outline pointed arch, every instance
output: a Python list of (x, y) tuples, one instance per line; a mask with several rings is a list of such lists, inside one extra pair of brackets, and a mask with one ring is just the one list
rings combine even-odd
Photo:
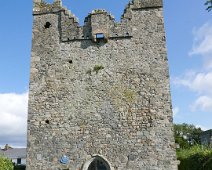
[(99, 170), (112, 170), (110, 163), (107, 160), (107, 159), (102, 156), (98, 155), (93, 155), (92, 158), (86, 161), (82, 169), (83, 170), (94, 170), (92, 169)]

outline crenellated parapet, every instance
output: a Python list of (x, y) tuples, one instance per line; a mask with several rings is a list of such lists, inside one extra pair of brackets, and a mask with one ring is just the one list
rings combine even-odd
[(115, 23), (115, 20), (113, 16), (104, 10), (100, 9), (95, 9), (97, 10), (94, 10), (87, 16), (85, 20), (84, 33), (88, 35), (84, 35), (84, 36), (89, 37), (94, 41), (96, 42), (98, 38), (101, 38), (106, 40), (106, 41), (108, 40), (110, 36), (111, 28), (113, 28)]
[(56, 0), (51, 4), (45, 2), (45, 0), (34, 0), (34, 4), (33, 13), (35, 15), (42, 15), (50, 13), (58, 15), (60, 38), (62, 42), (72, 41), (87, 40), (92, 40), (97, 43), (100, 40), (104, 40), (106, 43), (109, 39), (120, 38), (128, 38), (132, 37), (132, 20), (134, 15), (133, 12), (135, 10), (139, 10), (155, 8), (160, 8), (164, 5), (162, 0), (133, 0), (128, 3), (121, 18), (121, 22), (116, 22), (113, 16), (105, 10), (99, 9), (94, 10), (85, 18), (83, 26), (80, 26), (79, 22), (76, 16), (73, 14), (66, 8), (62, 6), (62, 0)]
[(62, 9), (62, 1), (60, 0), (54, 0), (54, 2), (52, 4), (48, 3), (44, 0), (34, 0), (33, 3), (33, 14), (39, 14), (44, 13), (55, 12)]
[(80, 39), (82, 35), (80, 31), (81, 30), (79, 24), (78, 18), (67, 9), (65, 7), (60, 13), (59, 15), (60, 19), (60, 25), (61, 39), (62, 41), (66, 41)]
[(137, 10), (153, 8), (159, 8), (163, 7), (163, 0), (131, 0), (126, 6), (124, 10), (124, 12), (122, 16), (121, 15), (122, 20), (131, 20), (132, 16), (132, 10), (136, 10), (137, 8)]
[(85, 18), (83, 26), (79, 26), (79, 23), (74, 19), (76, 18), (72, 16), (67, 14), (67, 10), (61, 13), (61, 40), (64, 41), (72, 41), (87, 40), (91, 40), (95, 42), (101, 41), (105, 41), (106, 42), (111, 38), (129, 38), (131, 34), (131, 30), (129, 26), (127, 26), (126, 22), (116, 23), (115, 20), (114, 16), (102, 9), (98, 9), (94, 10)]
[(162, 7), (163, 5), (163, 0), (133, 0), (132, 2), (133, 8), (137, 8), (137, 9), (141, 8), (139, 9), (146, 8), (153, 8)]

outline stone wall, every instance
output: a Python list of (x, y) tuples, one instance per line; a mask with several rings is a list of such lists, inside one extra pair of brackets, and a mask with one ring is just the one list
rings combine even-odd
[[(60, 169), (81, 170), (87, 170), (93, 159), (97, 158), (107, 163), (108, 169), (115, 170), (177, 170), (177, 165), (174, 141), (168, 67), (163, 16), (162, 1), (151, 1), (145, 0), (140, 3), (135, 0), (127, 6), (120, 23), (116, 23), (111, 15), (102, 10), (94, 10), (85, 20), (85, 25), (80, 27), (75, 16), (61, 6), (38, 8), (34, 11), (33, 35), (31, 59), (31, 69), (28, 126), (28, 147), (27, 170), (55, 170)], [(95, 33), (103, 33), (105, 37), (95, 42)], [(68, 157), (68, 164), (61, 164), (60, 160), (64, 155)]]
[(207, 130), (209, 131), (202, 132), (200, 136), (201, 140), (201, 144), (203, 145), (210, 146), (212, 147), (212, 130)]

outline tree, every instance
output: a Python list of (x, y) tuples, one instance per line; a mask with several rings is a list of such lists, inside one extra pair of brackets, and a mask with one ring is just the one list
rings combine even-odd
[(212, 9), (212, 0), (207, 0), (205, 3), (206, 7), (207, 6), (206, 10), (209, 11), (211, 11)]
[(1, 157), (0, 155), (0, 170), (13, 170), (13, 165), (12, 161), (4, 157)]
[(175, 142), (179, 144), (181, 148), (189, 148), (189, 147), (194, 145), (197, 144), (201, 144), (200, 137), (201, 132), (202, 132), (201, 128), (197, 128), (193, 125), (189, 125), (189, 124), (184, 123), (182, 124), (175, 124), (174, 126)]

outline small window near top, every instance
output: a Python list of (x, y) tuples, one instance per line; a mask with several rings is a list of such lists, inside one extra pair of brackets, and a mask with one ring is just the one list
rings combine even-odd
[(96, 39), (104, 39), (105, 37), (103, 33), (100, 33), (96, 34)]
[(50, 22), (46, 22), (45, 26), (44, 24), (45, 29), (47, 29), (51, 27), (51, 23)]

